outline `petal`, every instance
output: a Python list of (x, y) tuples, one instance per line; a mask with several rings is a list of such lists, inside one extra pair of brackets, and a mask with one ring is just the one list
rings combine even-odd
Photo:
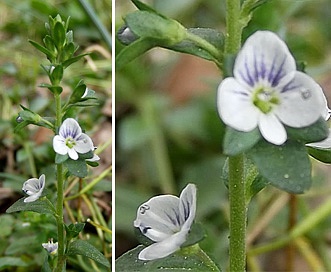
[(175, 233), (180, 231), (181, 225), (179, 211), (179, 198), (175, 196), (171, 195), (160, 195), (152, 198), (143, 204), (138, 208), (136, 221), (135, 219), (134, 224), (135, 227), (139, 227), (142, 233), (146, 236), (152, 240), (157, 242), (161, 241)]
[(185, 224), (184, 223), (182, 229), (187, 229), (189, 230), (195, 218), (196, 208), (196, 186), (193, 184), (188, 184), (182, 191), (180, 197), (179, 212), (180, 216)]
[(36, 178), (31, 178), (24, 182), (22, 190), (29, 195), (31, 195), (36, 193), (40, 191), (41, 187), (39, 180)]
[(322, 113), (326, 111), (326, 99), (320, 86), (309, 76), (301, 72), (296, 71), (292, 80), (286, 85), (281, 87), (281, 101), (279, 106), (275, 110), (276, 114), (284, 124), (296, 128), (308, 126), (312, 124), (322, 117)]
[(43, 173), (39, 178), (40, 189), (42, 192), (45, 186), (45, 176)]
[(74, 148), (68, 148), (68, 153), (69, 157), (73, 160), (77, 160), (78, 158), (78, 154)]
[(331, 129), (329, 129), (329, 133), (328, 137), (324, 140), (319, 142), (317, 142), (306, 144), (306, 146), (313, 147), (313, 148), (330, 149), (331, 147)]
[(62, 124), (59, 130), (59, 135), (63, 137), (65, 139), (69, 137), (72, 137), (74, 140), (77, 136), (78, 138), (82, 132), (82, 131), (78, 123), (75, 119), (71, 118), (67, 118)]
[(259, 121), (259, 128), (262, 135), (267, 141), (271, 143), (276, 145), (280, 145), (284, 143), (287, 139), (287, 135), (286, 131), (284, 127), (278, 118), (273, 114), (261, 114)]
[(87, 135), (83, 133), (76, 139), (76, 143), (74, 147), (75, 150), (79, 153), (83, 154), (88, 152), (92, 150), (92, 151), (94, 150), (94, 146), (92, 141), (90, 137)]
[(65, 143), (65, 139), (62, 137), (58, 135), (55, 135), (53, 139), (53, 148), (55, 152), (59, 154), (64, 155), (68, 153), (68, 148)]
[(177, 233), (171, 236), (171, 237), (160, 242), (155, 243), (142, 250), (137, 257), (141, 260), (152, 260), (162, 258), (168, 256), (178, 250), (183, 243), (185, 242), (187, 233), (188, 233), (188, 229)]
[(236, 81), (234, 78), (227, 78), (223, 80), (218, 89), (217, 105), (220, 116), (224, 123), (229, 126), (240, 131), (247, 132), (253, 130), (257, 126), (258, 122), (258, 117), (260, 113), (258, 109), (253, 105), (250, 92)]
[(275, 34), (269, 31), (257, 31), (247, 39), (236, 59), (234, 67), (234, 76), (242, 85), (253, 87), (258, 82), (268, 82), (272, 86), (276, 86), (285, 75), (296, 70), (295, 61), (285, 43)]
[(36, 201), (41, 195), (42, 191), (39, 191), (39, 192), (32, 195), (24, 199), (24, 203), (27, 203)]

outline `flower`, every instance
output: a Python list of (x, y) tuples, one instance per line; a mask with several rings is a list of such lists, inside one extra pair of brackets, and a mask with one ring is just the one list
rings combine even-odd
[(49, 243), (42, 243), (42, 245), (51, 255), (55, 255), (57, 253), (58, 247), (58, 242), (54, 243), (53, 244), (53, 240), (51, 237), (50, 241), (47, 242)]
[(233, 72), (234, 76), (224, 79), (218, 87), (217, 105), (220, 116), (225, 124), (239, 131), (248, 132), (258, 127), (263, 137), (272, 144), (281, 145), (287, 140), (287, 134), (284, 125), (296, 128), (308, 126), (314, 123), (321, 117), (326, 117), (328, 109), (326, 99), (321, 88), (312, 78), (296, 69), (295, 61), (285, 43), (274, 33), (267, 31), (258, 31), (248, 38), (236, 59)]
[(53, 139), (53, 147), (56, 153), (63, 155), (68, 154), (72, 160), (77, 160), (79, 156), (78, 157), (78, 153), (84, 154), (90, 151), (94, 151), (94, 146), (92, 141), (90, 137), (83, 133), (77, 121), (72, 118), (69, 118), (64, 121), (60, 127), (59, 131), (59, 135), (56, 135)]
[(138, 208), (136, 220), (134, 222), (134, 226), (139, 228), (141, 232), (155, 243), (147, 247), (140, 252), (138, 258), (141, 260), (152, 260), (165, 257), (177, 251), (184, 242), (194, 220), (196, 211), (196, 186), (193, 184), (188, 184), (183, 190), (179, 198), (172, 195), (163, 195), (154, 197), (144, 203)]
[(28, 195), (30, 196), (26, 198), (24, 200), (25, 203), (31, 202), (33, 202), (38, 199), (39, 199), (42, 193), (45, 186), (45, 175), (43, 174), (38, 178), (40, 179), (34, 178), (29, 179), (23, 183), (22, 191)]

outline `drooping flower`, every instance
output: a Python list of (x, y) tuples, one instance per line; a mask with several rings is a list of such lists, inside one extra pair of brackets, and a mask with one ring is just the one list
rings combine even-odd
[(22, 191), (28, 195), (30, 196), (26, 198), (24, 200), (25, 203), (31, 202), (33, 202), (38, 199), (39, 199), (42, 193), (45, 186), (45, 175), (43, 174), (38, 178), (40, 179), (34, 178), (29, 179), (23, 183)]
[(287, 139), (287, 133), (284, 125), (296, 128), (305, 127), (310, 125), (317, 121), (320, 117), (325, 117), (328, 113), (327, 103), (321, 87), (310, 77), (304, 73), (296, 70), (296, 65), (294, 59), (285, 43), (275, 34), (269, 31), (258, 31), (251, 35), (247, 40), (236, 58), (233, 72), (234, 76), (224, 79), (218, 88), (217, 106), (220, 116), (225, 124), (239, 131), (248, 132), (258, 127), (263, 137), (269, 142), (278, 145), (283, 144)]
[(186, 240), (189, 231), (195, 217), (196, 209), (196, 186), (193, 184), (188, 184), (183, 190), (179, 198), (177, 196), (169, 195), (163, 195), (154, 197), (144, 203), (138, 208), (136, 220), (134, 222), (134, 226), (139, 228), (144, 235), (155, 242), (141, 251), (138, 257), (141, 260), (152, 260), (165, 257), (177, 251)]
[(56, 135), (53, 139), (53, 147), (56, 153), (63, 155), (68, 154), (72, 160), (77, 160), (79, 157), (78, 153), (82, 154), (87, 153), (90, 151), (94, 151), (94, 146), (92, 141), (90, 137), (82, 132), (81, 128), (76, 120), (72, 118), (69, 118), (64, 121), (60, 127), (59, 131), (59, 135)]
[(48, 252), (49, 253), (52, 255), (55, 255), (57, 253), (58, 247), (58, 242), (54, 243), (53, 244), (53, 240), (51, 237), (50, 241), (47, 242), (49, 243), (42, 243), (42, 245)]

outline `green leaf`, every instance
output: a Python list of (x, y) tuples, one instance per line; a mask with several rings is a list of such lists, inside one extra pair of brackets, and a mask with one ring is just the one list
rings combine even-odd
[(62, 79), (63, 77), (63, 66), (59, 64), (60, 65), (56, 65), (54, 69), (51, 73), (51, 77), (52, 85), (58, 85)]
[(50, 59), (54, 59), (55, 57), (55, 55), (53, 53), (43, 46), (39, 44), (38, 43), (31, 40), (29, 40), (30, 44), (31, 44), (38, 50), (43, 53)]
[(69, 159), (69, 158), (68, 154), (64, 155), (63, 155), (56, 153), (55, 158), (55, 162), (56, 164), (60, 164), (64, 162), (68, 159)]
[(153, 8), (138, 0), (131, 0), (138, 9), (141, 10), (152, 12), (157, 14), (157, 13)]
[(6, 210), (6, 213), (11, 213), (21, 211), (31, 211), (36, 212), (42, 214), (48, 213), (54, 215), (55, 217), (56, 212), (54, 207), (52, 203), (45, 197), (42, 197), (35, 201), (26, 203), (24, 201), (25, 197), (23, 198), (22, 198), (17, 201)]
[(76, 160), (69, 159), (65, 161), (64, 164), (67, 168), (70, 173), (71, 174), (78, 177), (83, 178), (87, 176), (88, 174), (87, 166), (85, 161), (84, 159), (80, 159)]
[(258, 128), (255, 129), (249, 132), (244, 132), (238, 131), (232, 128), (227, 126), (226, 129), (223, 146), (223, 151), (226, 155), (233, 156), (237, 155), (241, 153), (245, 152), (251, 148), (261, 139), (261, 135)]
[[(183, 40), (183, 41), (174, 45), (170, 46), (166, 46), (164, 47), (178, 52), (190, 54), (208, 60), (213, 60), (216, 58), (210, 54), (211, 53), (207, 51), (194, 43), (193, 41), (189, 40)], [(224, 35), (221, 33), (213, 29), (207, 28), (191, 28), (187, 30), (187, 31), (191, 33), (200, 37), (208, 42), (216, 48), (221, 52), (224, 45)]]
[(279, 146), (270, 144), (265, 141), (261, 141), (247, 153), (257, 167), (261, 175), (272, 185), (278, 188), (286, 191), (290, 193), (302, 193), (311, 187), (311, 165), (306, 148), (303, 143), (288, 140), (284, 145)]
[(117, 55), (115, 60), (117, 69), (121, 69), (131, 62), (133, 60), (147, 51), (156, 46), (157, 46), (157, 42), (154, 39), (150, 38), (140, 38), (121, 50), (119, 54)]
[(140, 251), (144, 249), (144, 246), (140, 245), (133, 249), (127, 252), (118, 258), (115, 263), (116, 270), (121, 271), (137, 271), (135, 272), (144, 271), (171, 271), (198, 271), (204, 272), (211, 271), (221, 271), (205, 252), (196, 244), (192, 246), (184, 248), (181, 250), (167, 257), (160, 259), (149, 261), (143, 261), (138, 259), (138, 255)]
[(80, 240), (76, 240), (71, 243), (70, 242), (69, 248), (66, 254), (67, 255), (81, 255), (89, 258), (109, 268), (110, 268), (110, 263), (104, 255), (96, 248), (92, 245), (86, 241)]
[(319, 161), (330, 164), (331, 162), (331, 149), (326, 149), (311, 147), (307, 147), (309, 154), (310, 155)]
[(54, 41), (51, 36), (47, 35), (46, 35), (43, 40), (44, 43), (47, 49), (51, 52), (53, 56), (56, 56), (57, 50), (55, 46)]
[(124, 19), (127, 25), (132, 32), (139, 37), (144, 38), (152, 38), (158, 41), (165, 46), (173, 45), (182, 41), (186, 36), (186, 29), (178, 22), (172, 19), (161, 16), (153, 12), (145, 11), (141, 11), (139, 10), (128, 14)]
[(63, 23), (58, 21), (58, 22), (55, 23), (53, 31), (53, 38), (55, 43), (58, 50), (62, 50), (63, 47), (66, 41), (66, 34), (64, 26), (65, 25), (61, 24)]
[(251, 199), (259, 192), (263, 189), (269, 184), (270, 184), (263, 176), (259, 175), (257, 175), (254, 179), (249, 185), (247, 190), (246, 191), (246, 204), (248, 205)]
[(73, 223), (68, 226), (66, 224), (65, 226), (67, 234), (69, 237), (68, 239), (74, 238), (78, 236), (80, 232), (84, 229), (85, 225), (85, 223), (75, 223), (73, 224)]
[(306, 143), (318, 142), (323, 140), (327, 138), (329, 134), (329, 129), (326, 121), (322, 118), (321, 117), (318, 121), (311, 125), (307, 127), (299, 128), (286, 127), (286, 130), (288, 134), (288, 138), (290, 139), (297, 140), (301, 142)]
[(83, 53), (85, 54), (81, 54), (74, 57), (70, 58), (66, 60), (62, 63), (64, 69), (65, 68), (66, 68), (72, 64), (78, 61), (85, 56), (91, 54), (89, 53)]

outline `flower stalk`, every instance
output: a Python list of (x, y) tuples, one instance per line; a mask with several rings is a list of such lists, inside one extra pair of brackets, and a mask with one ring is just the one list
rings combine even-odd
[[(55, 272), (62, 272), (65, 265), (65, 247), (64, 249), (65, 241), (64, 225), (63, 214), (64, 188), (63, 169), (63, 164), (57, 164), (57, 194), (56, 213), (57, 217), (56, 218), (57, 223), (58, 241), (58, 256), (56, 268)], [(61, 100), (60, 94), (55, 94), (56, 112), (56, 116), (55, 127), (57, 131), (60, 126), (62, 121)]]
[[(246, 249), (245, 245), (246, 229), (246, 219), (247, 217), (245, 201), (245, 188), (244, 165), (244, 156), (242, 154), (233, 157), (229, 157), (229, 191), (230, 213), (230, 236), (229, 247), (230, 267), (230, 271), (245, 271), (246, 261)], [(225, 43), (225, 55), (235, 54), (239, 51), (241, 44), (241, 40), (242, 28), (240, 24), (240, 14), (241, 10), (240, 5), (240, 0), (226, 0), (227, 14), (226, 21), (227, 29)]]

